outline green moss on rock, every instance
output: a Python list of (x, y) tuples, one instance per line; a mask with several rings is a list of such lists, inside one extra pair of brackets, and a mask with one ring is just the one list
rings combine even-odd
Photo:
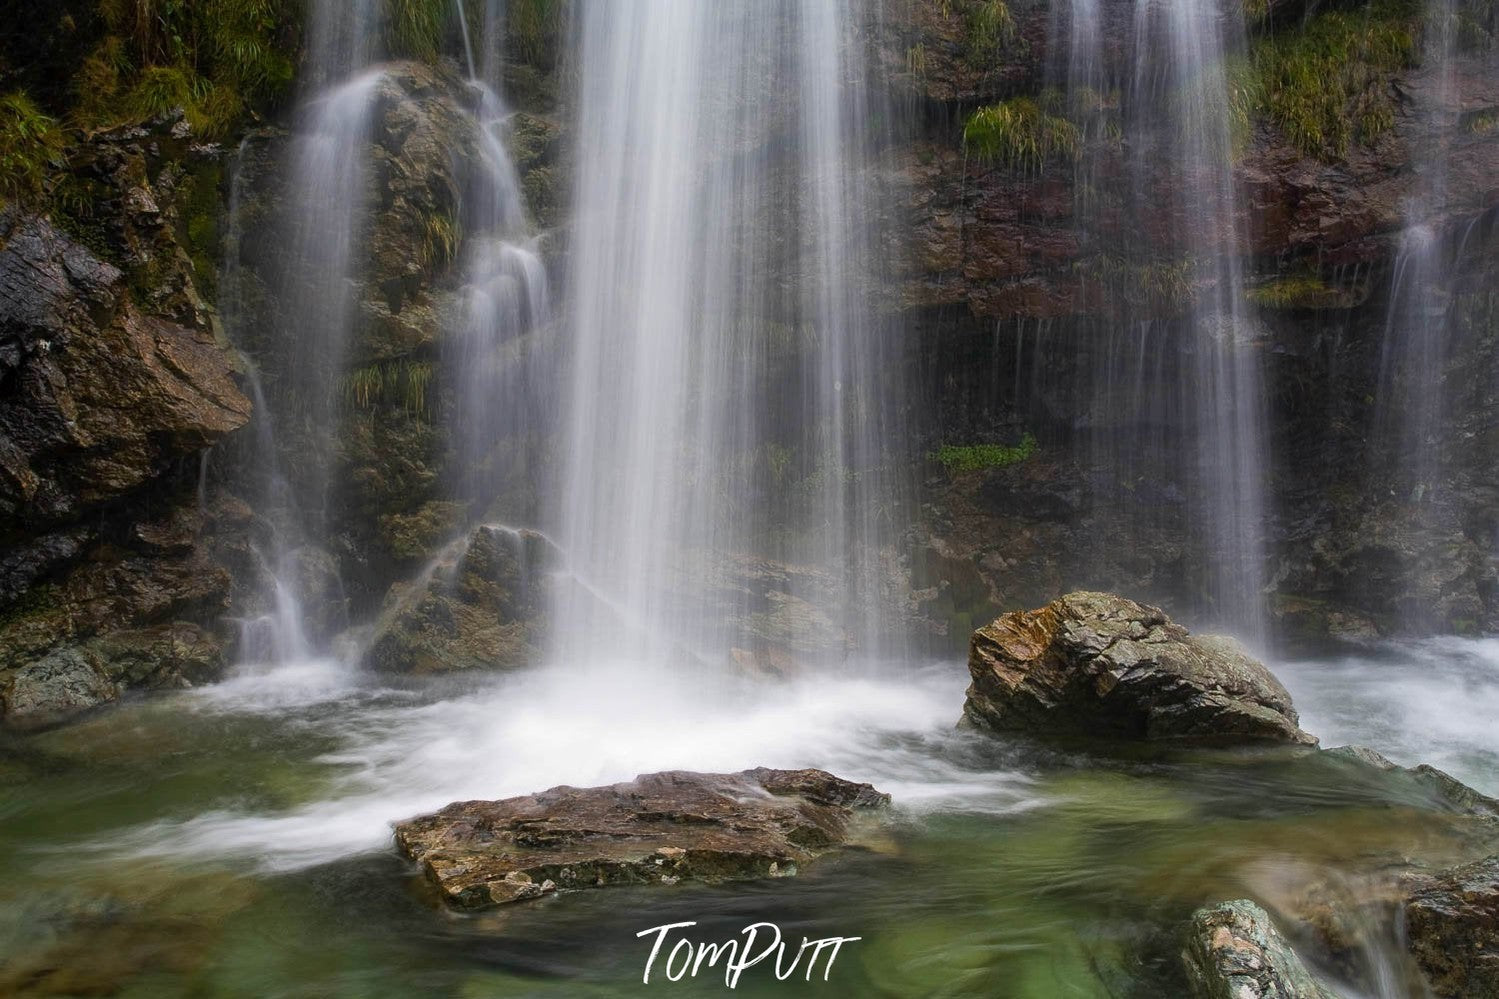
[(959, 445), (943, 445), (928, 456), (943, 465), (949, 472), (957, 473), (1008, 467), (1019, 463), (1034, 455), (1037, 449), (1037, 441), (1033, 434), (1026, 433), (1019, 444), (1011, 446), (993, 444)]

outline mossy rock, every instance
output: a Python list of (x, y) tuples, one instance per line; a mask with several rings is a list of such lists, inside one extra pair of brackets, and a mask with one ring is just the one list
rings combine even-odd
[(434, 500), (423, 504), (414, 512), (407, 514), (387, 514), (380, 518), (380, 539), (385, 548), (394, 556), (401, 559), (418, 559), (428, 556), (457, 528), (467, 509), (467, 504), (449, 501)]
[(393, 585), (364, 661), (373, 669), (389, 672), (423, 674), (482, 669), (514, 669), (536, 660), (544, 639), (547, 569), (556, 562), (556, 550), (541, 534), (484, 525), (450, 548), (436, 564), (413, 583)]

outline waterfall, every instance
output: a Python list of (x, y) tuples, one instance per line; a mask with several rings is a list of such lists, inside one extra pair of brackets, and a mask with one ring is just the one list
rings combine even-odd
[[(562, 601), (562, 656), (573, 659), (602, 653), (665, 657), (683, 641), (714, 662), (775, 608), (736, 576), (736, 558), (765, 555), (826, 569), (834, 579), (837, 622), (862, 651), (872, 651), (868, 611), (894, 490), (889, 462), (898, 449), (901, 400), (888, 386), (890, 341), (871, 312), (873, 244), (863, 170), (877, 137), (852, 3), (650, 1), (583, 8), (576, 214), (569, 317), (572, 342), (561, 537), (578, 573), (612, 594), (648, 638), (622, 641), (614, 612), (579, 591)], [(703, 602), (721, 597), (728, 614), (704, 612)]]
[[(1255, 642), (1264, 640), (1265, 491), (1268, 468), (1264, 454), (1266, 404), (1254, 332), (1245, 299), (1232, 164), (1233, 153), (1226, 56), (1243, 44), (1240, 6), (1230, 3), (1220, 10), (1214, 0), (1179, 0), (1162, 5), (1143, 3), (1136, 9), (1142, 39), (1153, 30), (1163, 31), (1169, 70), (1159, 78), (1148, 46), (1136, 46), (1136, 100), (1171, 108), (1176, 118), (1164, 132), (1169, 161), (1179, 172), (1179, 244), (1190, 254), (1197, 289), (1191, 309), (1192, 363), (1183, 371), (1186, 412), (1195, 413), (1195, 448), (1200, 475), (1193, 522), (1206, 546), (1211, 616)], [(1152, 164), (1141, 162), (1136, 169), (1151, 170)]]
[[(226, 324), (232, 337), (252, 354), (251, 381), (258, 429), (251, 446), (257, 505), (274, 527), (274, 543), (259, 555), (267, 582), (260, 602), (266, 611), (246, 623), (241, 652), (247, 663), (283, 663), (325, 654), (342, 619), (309, 624), (309, 616), (327, 616), (328, 588), (341, 592), (339, 559), (333, 554), (347, 484), (332, 477), (350, 424), (351, 366), (372, 359), (391, 367), (367, 341), (383, 310), (396, 314), (393, 295), (371, 279), (369, 235), (383, 207), (377, 186), (389, 171), (390, 149), (378, 148), (394, 108), (403, 128), (425, 109), (402, 89), (404, 68), (376, 62), (383, 50), (379, 12), (372, 0), (344, 3), (322, 0), (310, 9), (307, 94), (269, 180), (287, 195), (254, 221), (261, 235), (275, 239), (276, 250), (260, 268), (262, 314), (252, 317), (240, 249), (246, 243), (242, 170), (236, 169), (230, 214), (231, 246), (224, 273)], [(486, 519), (502, 483), (530, 475), (527, 427), (537, 403), (529, 338), (547, 323), (550, 311), (546, 271), (534, 247), (516, 173), (504, 143), (510, 117), (497, 90), (474, 78), (466, 95), (455, 82), (445, 108), (469, 129), (454, 160), (456, 205), (424, 217), (426, 246), (405, 246), (411, 261), (401, 283), (448, 260), (463, 283), (451, 291), (425, 276), (435, 324), (448, 412), (432, 412), (453, 445), (447, 490), (472, 523)], [(406, 384), (424, 392), (432, 366), (421, 353), (396, 359)], [(503, 16), (497, 0), (486, 5), (486, 27)], [(324, 592), (306, 592), (312, 576)]]
[(322, 459), (311, 475), (301, 506), (313, 521), (306, 527), (319, 533), (326, 518), (333, 437), (338, 421), (338, 381), (345, 363), (355, 311), (355, 258), (366, 212), (366, 160), (375, 92), (383, 77), (377, 69), (357, 75), (312, 102), (294, 144), (291, 178), (290, 239), (279, 286), (285, 303), (286, 337), (298, 358), (290, 373), (291, 406), (304, 415), (314, 451)]
[[(1098, 331), (1103, 357), (1095, 369), (1093, 455), (1107, 485), (1098, 502), (1131, 518), (1139, 530), (1186, 530), (1195, 543), (1201, 603), (1196, 613), (1257, 643), (1265, 637), (1266, 411), (1256, 321), (1246, 302), (1233, 170), (1234, 150), (1229, 99), (1229, 61), (1243, 46), (1242, 15), (1237, 4), (1209, 0), (1137, 1), (1131, 23), (1094, 0), (1074, 0), (1067, 6), (1067, 43), (1051, 61), (1049, 77), (1066, 86), (1066, 103), (1057, 111), (1078, 121), (1086, 144), (1075, 175), (1078, 234), (1086, 253), (1083, 287), (1108, 328)], [(1176, 499), (1159, 486), (1163, 474), (1182, 477), (1186, 524), (1170, 523)]]
[[(498, 93), (476, 78), (470, 82), (480, 96), (476, 118), (480, 154), (467, 196), (465, 281), (460, 319), (444, 339), (446, 370), (455, 388), (455, 415), (450, 429), (456, 443), (457, 497), (470, 503), (480, 519), (490, 514), (489, 506), (504, 487), (538, 474), (528, 463), (523, 437), (533, 416), (549, 402), (537, 389), (542, 377), (527, 338), (549, 323), (551, 308), (548, 276), (530, 235), (516, 172), (499, 134), (507, 127), (506, 110)], [(510, 440), (508, 454), (494, 458), (495, 443)]]
[(1451, 136), (1456, 119), (1455, 61), (1458, 12), (1455, 0), (1435, 0), (1428, 9), (1423, 36), (1423, 63), (1434, 82), (1429, 97), (1419, 110), (1423, 139), (1412, 146), (1415, 181), (1403, 207), (1407, 227), (1400, 237), (1391, 276), (1376, 399), (1375, 436), (1378, 443), (1378, 473), (1401, 500), (1419, 504), (1427, 500), (1441, 469), (1439, 431), (1445, 407), (1444, 372), (1452, 334), (1450, 274), (1455, 264), (1438, 213), (1446, 209)]

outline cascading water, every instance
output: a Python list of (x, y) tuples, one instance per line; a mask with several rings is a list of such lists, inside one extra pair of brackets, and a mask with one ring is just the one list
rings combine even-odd
[[(251, 321), (238, 259), (243, 235), (238, 176), (231, 214), (232, 239), (225, 282), (230, 331), (242, 344), (258, 340), (276, 374), (269, 382), (251, 372), (259, 424), (254, 462), (262, 481), (253, 485), (275, 526), (274, 551), (261, 553), (267, 582), (266, 613), (249, 625), (241, 653), (247, 661), (285, 663), (320, 653), (343, 621), (326, 622), (315, 632), (304, 623), (314, 599), (303, 591), (311, 562), (325, 576), (334, 560), (326, 552), (335, 529), (331, 507), (342, 499), (332, 476), (347, 429), (352, 366), (371, 352), (365, 340), (375, 293), (386, 308), (389, 293), (372, 286), (367, 236), (380, 203), (373, 187), (382, 162), (374, 144), (392, 106), (408, 100), (391, 75), (403, 70), (373, 63), (380, 53), (378, 5), (324, 2), (312, 9), (308, 77), (318, 89), (306, 101), (284, 159), (286, 199), (277, 211), (279, 250), (266, 276), (275, 319), (271, 334), (239, 328)], [(507, 113), (496, 91), (475, 78), (471, 113), (460, 111), (472, 154), (455, 162), (456, 206), (427, 222), (426, 245), (407, 248), (413, 260), (455, 260), (465, 280), (439, 339), (452, 412), (443, 415), (458, 460), (450, 489), (472, 522), (489, 517), (500, 483), (528, 476), (526, 424), (535, 406), (533, 352), (524, 338), (542, 329), (550, 313), (546, 271), (533, 247), (516, 173), (504, 146)], [(430, 366), (420, 357), (370, 369), (383, 379), (393, 370), (412, 393), (424, 390)], [(488, 4), (485, 24), (502, 16), (497, 2)], [(454, 19), (467, 25), (460, 3)]]
[(1447, 203), (1447, 178), (1456, 91), (1454, 60), (1458, 22), (1456, 0), (1436, 0), (1428, 9), (1425, 26), (1423, 62), (1434, 81), (1429, 105), (1422, 110), (1431, 138), (1413, 146), (1417, 182), (1404, 207), (1408, 227), (1401, 236), (1393, 268), (1377, 397), (1376, 431), (1385, 457), (1393, 457), (1400, 467), (1381, 469), (1406, 500), (1419, 504), (1431, 488), (1439, 467), (1437, 434), (1444, 407), (1443, 371), (1448, 353), (1450, 289), (1445, 278), (1452, 263), (1446, 239), (1436, 230), (1442, 221), (1434, 217)]
[[(1172, 120), (1161, 134), (1163, 145), (1134, 166), (1143, 173), (1159, 168), (1155, 156), (1164, 154), (1178, 172), (1179, 194), (1175, 206), (1178, 243), (1189, 252), (1196, 290), (1190, 312), (1191, 364), (1183, 372), (1184, 411), (1195, 414), (1194, 440), (1199, 477), (1194, 518), (1209, 560), (1209, 614), (1258, 644), (1264, 640), (1265, 486), (1265, 403), (1259, 360), (1245, 299), (1232, 164), (1233, 156), (1226, 56), (1243, 45), (1242, 13), (1236, 4), (1219, 5), (1212, 0), (1182, 0), (1165, 4), (1143, 3), (1137, 7), (1137, 42), (1133, 113), (1152, 107), (1172, 108)], [(1166, 72), (1160, 72), (1146, 38), (1166, 46)]]
[[(481, 80), (470, 81), (480, 96), (476, 115), (480, 154), (466, 204), (466, 277), (461, 316), (445, 343), (447, 370), (455, 386), (456, 413), (451, 430), (457, 444), (458, 496), (470, 503), (481, 518), (504, 486), (536, 478), (536, 470), (528, 465), (525, 429), (530, 419), (546, 403), (537, 387), (542, 379), (530, 340), (549, 322), (551, 308), (546, 270), (532, 243), (516, 173), (499, 135), (506, 126), (505, 109), (499, 95)], [(510, 442), (499, 457), (494, 454), (497, 440)]]
[[(1463, 123), (1470, 110), (1459, 74), (1496, 79), (1494, 57), (1480, 45), (1464, 44), (1465, 19), (1474, 16), (1459, 0), (1437, 0), (1426, 7), (1422, 28), (1422, 77), (1412, 96), (1411, 184), (1402, 207), (1406, 229), (1401, 233), (1391, 271), (1377, 381), (1369, 466), (1373, 496), (1389, 498), (1400, 510), (1405, 529), (1414, 535), (1440, 529), (1459, 515), (1454, 502), (1473, 481), (1492, 480), (1499, 463), (1483, 429), (1471, 422), (1499, 375), (1492, 360), (1486, 373), (1453, 370), (1453, 358), (1465, 358), (1467, 368), (1490, 353), (1479, 345), (1492, 324), (1493, 302), (1484, 268), (1491, 252), (1492, 214), (1479, 204), (1462, 205), (1451, 189), (1455, 146), (1474, 141), (1474, 130)], [(1402, 601), (1402, 625), (1427, 631), (1436, 624), (1433, 593), (1421, 591), (1414, 565), (1403, 581), (1410, 591)], [(1481, 534), (1484, 529), (1473, 523), (1463, 533)], [(1499, 550), (1498, 537), (1488, 546)]]
[[(1048, 72), (1067, 91), (1058, 113), (1079, 122), (1083, 149), (1075, 173), (1078, 237), (1091, 255), (1081, 264), (1083, 295), (1106, 318), (1091, 407), (1094, 456), (1104, 481), (1099, 502), (1132, 515), (1141, 528), (1159, 528), (1179, 499), (1160, 490), (1161, 469), (1191, 468), (1184, 499), (1202, 577), (1200, 615), (1257, 643), (1265, 638), (1265, 403), (1253, 323), (1245, 300), (1233, 165), (1227, 59), (1243, 46), (1242, 16), (1235, 5), (1203, 0), (1136, 3), (1132, 24), (1093, 0), (1072, 0), (1066, 20), (1069, 41)], [(1115, 59), (1122, 37), (1133, 64)], [(1114, 156), (1122, 157), (1123, 175), (1115, 171)], [(1043, 364), (1037, 343), (1030, 352)]]
[[(578, 573), (616, 595), (645, 640), (621, 649), (607, 610), (581, 591), (563, 598), (562, 658), (588, 657), (602, 651), (651, 656), (687, 643), (710, 661), (748, 640), (736, 620), (777, 613), (742, 590), (733, 561), (753, 553), (816, 564), (833, 574), (840, 622), (865, 653), (872, 644), (865, 607), (893, 491), (884, 461), (898, 464), (900, 397), (878, 381), (890, 377), (889, 344), (869, 308), (872, 247), (862, 169), (874, 143), (871, 108), (851, 4), (660, 2), (592, 5), (583, 10), (577, 214), (570, 317), (574, 340), (561, 537)], [(703, 610), (703, 594), (727, 593), (727, 621)]]

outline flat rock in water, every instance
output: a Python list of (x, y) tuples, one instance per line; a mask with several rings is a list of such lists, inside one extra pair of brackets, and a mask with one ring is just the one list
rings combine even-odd
[(1234, 900), (1198, 910), (1190, 919), (1183, 961), (1193, 996), (1197, 999), (1337, 999), (1337, 995), (1318, 983), (1281, 935), (1264, 909), (1250, 900)]
[(1316, 739), (1301, 730), (1289, 694), (1270, 671), (1229, 638), (1193, 636), (1158, 609), (1107, 593), (1074, 592), (1033, 611), (1008, 613), (973, 634), (969, 656), (970, 683), (964, 708), (965, 721), (990, 731), (1216, 743), (1265, 742), (1315, 745)]
[(643, 775), (630, 782), (595, 788), (558, 787), (535, 794), (502, 800), (461, 802), (397, 825), (395, 836), (400, 851), (417, 862), (450, 902), (465, 908), (478, 908), (536, 897), (556, 890), (624, 884), (673, 883), (683, 880), (718, 882), (793, 875), (804, 862), (848, 844), (852, 823), (859, 812), (887, 805), (890, 798), (867, 784), (851, 783), (820, 770), (779, 770), (760, 768), (732, 774), (707, 774), (677, 771)]
[(1492, 857), (1432, 875), (1412, 875), (1405, 884), (1409, 894), (1404, 906), (1405, 928), (1411, 952), (1424, 973), (1434, 994), (1445, 999), (1499, 999), (1499, 856)]

